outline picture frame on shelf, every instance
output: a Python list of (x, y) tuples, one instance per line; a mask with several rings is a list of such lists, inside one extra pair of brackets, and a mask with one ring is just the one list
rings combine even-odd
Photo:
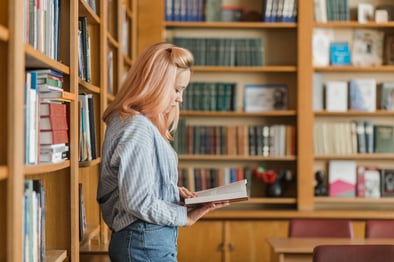
[(390, 111), (394, 111), (394, 82), (383, 82), (381, 86), (381, 104), (380, 108), (383, 110)]
[(288, 89), (287, 85), (283, 84), (247, 84), (244, 88), (244, 112), (262, 112), (283, 110), (287, 110), (288, 106)]
[(394, 197), (394, 169), (382, 169), (380, 175), (381, 173), (381, 193), (382, 197)]

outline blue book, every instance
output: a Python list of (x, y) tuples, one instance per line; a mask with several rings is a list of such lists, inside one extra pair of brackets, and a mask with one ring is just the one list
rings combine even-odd
[(351, 63), (350, 48), (348, 43), (346, 42), (332, 42), (330, 45), (330, 57), (331, 65), (350, 65)]

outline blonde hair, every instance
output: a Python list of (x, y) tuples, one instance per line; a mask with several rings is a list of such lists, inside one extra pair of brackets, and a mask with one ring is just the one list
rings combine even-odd
[(139, 113), (149, 118), (153, 124), (157, 127), (162, 136), (168, 139), (172, 139), (170, 132), (176, 129), (179, 118), (179, 104), (168, 112), (166, 112), (170, 103), (171, 95), (175, 86), (176, 79), (180, 72), (191, 69), (193, 62), (193, 55), (186, 49), (172, 45), (174, 44), (161, 42), (153, 45), (144, 50), (143, 52), (136, 60), (129, 71), (124, 81), (113, 102), (111, 102), (103, 114), (103, 120), (107, 123), (108, 117), (117, 111), (121, 117), (133, 116)]

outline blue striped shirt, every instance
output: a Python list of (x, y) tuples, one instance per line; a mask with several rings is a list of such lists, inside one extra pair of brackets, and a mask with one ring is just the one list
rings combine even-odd
[(141, 115), (121, 119), (118, 114), (113, 114), (107, 122), (107, 126), (103, 148), (102, 161), (97, 196), (97, 201), (99, 202), (104, 220), (112, 230), (118, 231), (139, 219), (154, 224), (169, 226), (184, 226), (187, 219), (187, 211), (186, 207), (179, 205), (179, 192), (177, 186), (178, 175), (177, 166), (178, 160), (175, 152), (167, 140), (162, 137), (158, 130), (149, 119)]

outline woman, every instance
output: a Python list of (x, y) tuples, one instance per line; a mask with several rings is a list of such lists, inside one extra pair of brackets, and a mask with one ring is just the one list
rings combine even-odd
[(228, 205), (228, 202), (211, 203), (191, 209), (182, 205), (184, 199), (196, 195), (183, 187), (178, 187), (177, 156), (169, 143), (172, 138), (170, 132), (175, 130), (179, 117), (179, 105), (182, 101), (183, 92), (190, 80), (193, 57), (188, 50), (166, 43), (158, 43), (147, 48), (135, 61), (115, 99), (104, 112), (103, 119), (107, 125), (102, 156), (102, 162), (97, 197), (102, 211), (103, 219), (112, 231), (109, 252), (111, 261), (176, 261), (178, 226), (191, 226), (205, 214), (212, 210)]

